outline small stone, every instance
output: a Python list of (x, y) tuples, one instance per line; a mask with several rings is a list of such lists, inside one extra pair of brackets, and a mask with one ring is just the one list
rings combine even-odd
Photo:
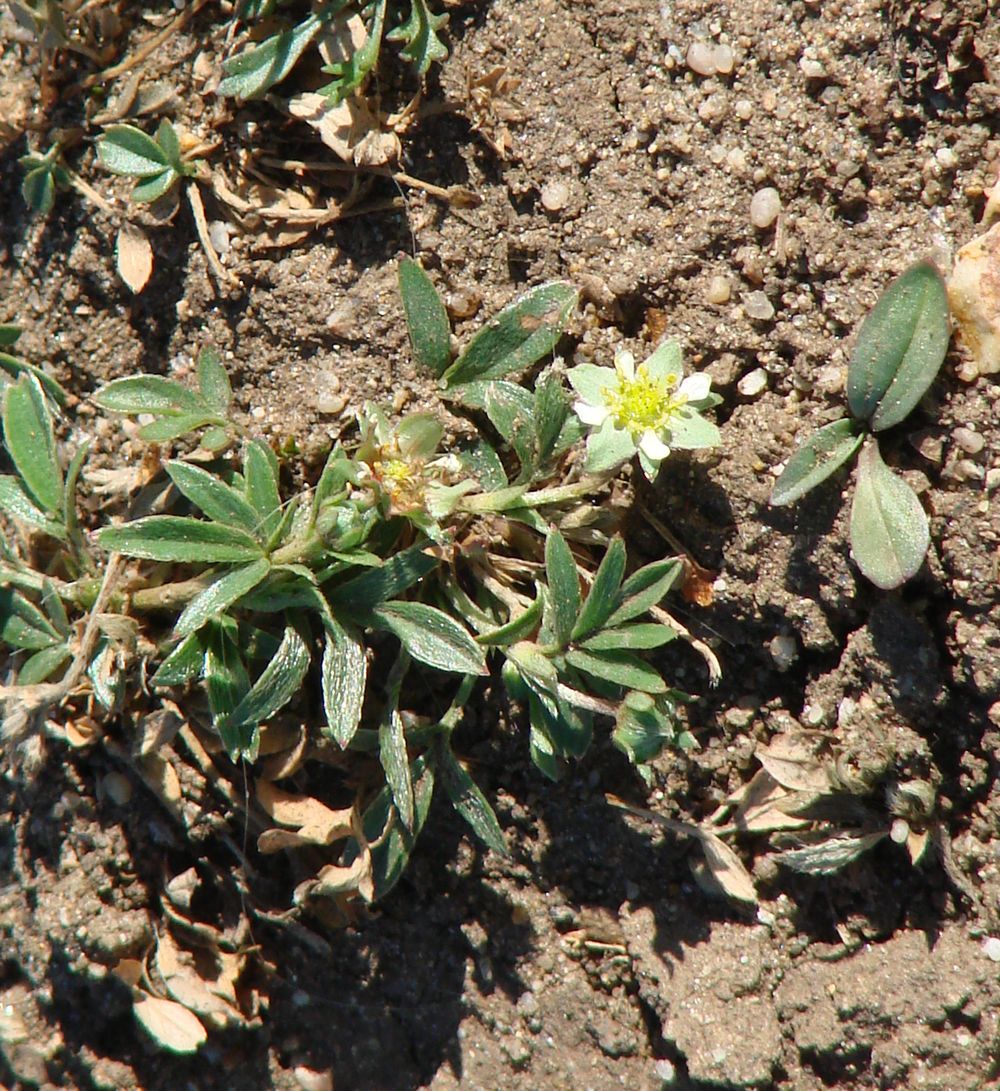
[(538, 1002), (533, 992), (529, 990), (521, 994), (517, 1001), (516, 1006), (519, 1013), (523, 1018), (527, 1019), (538, 1012)]
[(541, 191), (541, 203), (547, 212), (558, 212), (565, 208), (569, 201), (570, 194), (568, 185), (559, 179), (546, 182)]
[(982, 948), (984, 955), (992, 961), (996, 962), (1000, 962), (1000, 938), (991, 937), (983, 941)]
[(105, 777), (102, 784), (104, 793), (112, 802), (119, 806), (123, 806), (131, 800), (133, 792), (131, 783), (127, 777), (120, 773), (112, 772)]
[(954, 430), (953, 437), (956, 443), (962, 450), (968, 454), (973, 455), (980, 453), (983, 449), (985, 445), (985, 438), (979, 433), (967, 427), (959, 427)]
[(734, 104), (734, 111), (737, 117), (742, 121), (747, 121), (754, 115), (754, 109), (752, 101), (745, 98), (741, 98)]
[(935, 159), (941, 168), (948, 171), (954, 170), (958, 164), (958, 158), (955, 152), (951, 148), (946, 147), (938, 149), (935, 153)]
[(816, 59), (807, 57), (802, 57), (799, 62), (799, 67), (806, 79), (817, 80), (825, 78), (827, 74), (824, 65)]
[(689, 46), (686, 56), (686, 63), (689, 69), (699, 75), (706, 76), (714, 75), (718, 71), (716, 50), (714, 45), (708, 42), (696, 41)]
[(906, 843), (910, 835), (910, 826), (903, 818), (897, 818), (891, 823), (889, 838), (897, 845), (902, 845)]
[(216, 251), (221, 255), (227, 253), (230, 248), (230, 238), (226, 223), (220, 220), (214, 220), (209, 225), (209, 238)]
[(334, 1087), (332, 1070), (318, 1071), (302, 1066), (297, 1066), (293, 1071), (294, 1078), (302, 1091), (333, 1091)]
[(654, 1065), (654, 1075), (661, 1081), (661, 1085), (665, 1088), (673, 1086), (676, 1082), (677, 1072), (673, 1063), (667, 1059), (663, 1058), (656, 1061)]
[(774, 223), (781, 211), (782, 204), (779, 192), (773, 187), (766, 187), (757, 191), (752, 197), (750, 205), (750, 218), (753, 225), (757, 228), (762, 230), (768, 228)]
[(794, 636), (787, 634), (779, 634), (772, 639), (769, 644), (769, 651), (777, 669), (782, 672), (788, 670), (798, 657), (798, 645)]
[(744, 308), (747, 315), (752, 319), (765, 321), (773, 318), (775, 313), (774, 307), (763, 291), (754, 291), (744, 296)]
[(728, 44), (718, 44), (714, 48), (716, 71), (718, 74), (727, 75), (732, 73), (735, 65), (735, 55), (733, 50)]
[(765, 390), (768, 384), (768, 374), (763, 368), (756, 368), (741, 378), (737, 384), (737, 388), (740, 394), (747, 397), (755, 397)]
[(464, 319), (473, 316), (478, 310), (481, 304), (481, 297), (478, 292), (467, 289), (459, 289), (447, 295), (446, 308), (451, 317), (457, 319)]
[(1000, 468), (992, 468), (986, 472), (985, 481), (986, 492), (990, 492), (1000, 488)]
[(329, 415), (339, 415), (346, 407), (347, 403), (347, 399), (343, 394), (330, 393), (317, 397), (316, 405), (317, 411), (322, 414)]
[(706, 289), (706, 298), (709, 303), (719, 305), (726, 303), (731, 297), (731, 283), (728, 277), (721, 275), (716, 275), (711, 278)]

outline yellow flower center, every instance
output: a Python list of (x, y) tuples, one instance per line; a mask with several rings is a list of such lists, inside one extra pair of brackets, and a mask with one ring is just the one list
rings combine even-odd
[(425, 484), (422, 461), (418, 460), (408, 461), (394, 456), (372, 462), (372, 471), (396, 510), (401, 512), (413, 510), (422, 506), (424, 500)]
[(673, 393), (677, 385), (677, 376), (673, 375), (657, 378), (650, 375), (644, 364), (639, 366), (631, 379), (618, 370), (616, 387), (606, 388), (606, 404), (617, 427), (633, 432), (643, 432), (650, 429), (656, 432), (662, 432), (668, 427), (670, 419), (687, 400), (685, 396)]

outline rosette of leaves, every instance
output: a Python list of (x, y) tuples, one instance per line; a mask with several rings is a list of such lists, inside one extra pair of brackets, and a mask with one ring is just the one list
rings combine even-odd
[[(323, 66), (323, 72), (334, 78), (319, 90), (336, 103), (359, 90), (377, 66), (383, 39), (400, 44), (403, 57), (422, 78), (433, 64), (447, 58), (447, 49), (438, 34), (447, 21), (447, 15), (434, 15), (426, 0), (410, 0), (390, 4), (388, 0), (352, 3), (348, 0), (317, 4), (311, 13), (228, 60), (223, 66), (224, 77), (219, 86), (219, 93), (245, 100), (261, 97), (287, 77), (307, 50), (334, 21), (360, 15), (364, 22), (364, 36), (360, 45), (348, 47), (348, 54), (343, 60)], [(273, 0), (248, 0), (238, 8), (238, 17), (248, 20), (273, 15), (276, 6)]]
[(62, 160), (60, 146), (56, 143), (43, 155), (28, 154), (20, 158), (19, 162), (25, 173), (21, 188), (23, 198), (28, 206), (34, 213), (44, 216), (50, 212), (54, 204), (57, 190), (66, 188), (70, 183), (70, 175)]
[(164, 196), (183, 179), (196, 175), (198, 169), (196, 164), (183, 159), (178, 134), (168, 119), (162, 119), (154, 138), (134, 126), (123, 124), (107, 126), (97, 141), (97, 149), (100, 162), (113, 173), (138, 180), (131, 193), (132, 199), (139, 202), (152, 202)]
[(848, 367), (847, 392), (850, 417), (833, 422), (815, 432), (790, 459), (772, 491), (770, 501), (774, 506), (790, 505), (825, 480), (860, 453), (850, 524), (851, 550), (862, 573), (882, 590), (898, 587), (921, 569), (930, 541), (927, 516), (912, 488), (886, 465), (880, 453), (877, 435), (905, 421), (933, 382), (945, 358), (950, 337), (949, 308), (943, 279), (934, 264), (923, 260), (913, 265), (891, 284), (862, 323)]

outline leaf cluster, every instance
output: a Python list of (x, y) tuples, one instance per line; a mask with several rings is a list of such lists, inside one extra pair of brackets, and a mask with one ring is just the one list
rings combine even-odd
[(861, 451), (850, 525), (852, 553), (864, 575), (883, 590), (899, 586), (919, 571), (929, 544), (929, 522), (916, 494), (882, 459), (876, 436), (906, 419), (932, 383), (943, 362), (950, 337), (948, 300), (942, 277), (934, 265), (924, 260), (910, 267), (887, 288), (861, 326), (849, 365), (847, 388), (850, 417), (836, 421), (816, 431), (791, 458), (772, 491), (771, 504), (789, 505), (832, 475)]
[[(343, 24), (350, 15), (364, 19), (364, 33), (360, 45), (353, 41), (353, 36), (342, 35), (344, 56), (323, 66), (322, 71), (333, 78), (319, 90), (334, 102), (339, 102), (361, 89), (377, 65), (383, 40), (399, 43), (401, 55), (422, 78), (432, 64), (447, 58), (447, 50), (438, 33), (447, 22), (447, 15), (434, 15), (426, 0), (407, 0), (408, 10), (405, 16), (399, 9), (402, 5), (384, 0), (356, 3), (346, 0), (317, 4), (309, 15), (285, 26), (259, 43), (229, 59), (224, 66), (224, 77), (219, 87), (220, 94), (246, 100), (261, 97), (287, 77), (305, 53), (337, 19)], [(240, 19), (254, 19), (274, 14), (274, 0), (250, 0), (239, 7), (237, 14)], [(395, 17), (395, 25), (387, 32), (386, 27)]]
[[(86, 675), (100, 704), (111, 711), (131, 699), (138, 669), (138, 628), (159, 647), (148, 675), (155, 689), (197, 687), (205, 694), (208, 723), (232, 761), (256, 761), (263, 728), (314, 682), (329, 744), (376, 758), (385, 785), (368, 802), (342, 865), (369, 853), (375, 893), (382, 894), (399, 878), (426, 817), (437, 784), (486, 846), (503, 852), (504, 836), (490, 804), (457, 755), (452, 741), (471, 695), (494, 670), (529, 714), (531, 757), (547, 776), (556, 777), (564, 760), (583, 755), (601, 718), (612, 724), (613, 741), (641, 770), (666, 744), (692, 745), (676, 718), (682, 696), (646, 660), (677, 635), (658, 608), (680, 572), (678, 561), (657, 561), (628, 575), (625, 545), (600, 527), (608, 512), (594, 503), (610, 476), (577, 478), (567, 454), (581, 437), (558, 366), (525, 380), (555, 348), (578, 297), (572, 285), (556, 283), (534, 288), (486, 323), (453, 358), (446, 310), (426, 274), (414, 262), (402, 262), (399, 282), (415, 359), (437, 376), (452, 408), (481, 423), (479, 439), (441, 454), (443, 427), (433, 414), (418, 412), (393, 425), (375, 406), (361, 410), (357, 442), (335, 446), (312, 489), (286, 497), (278, 458), (266, 442), (246, 435), (231, 418), (232, 389), (216, 352), (200, 353), (193, 387), (161, 376), (141, 375), (111, 381), (93, 399), (106, 412), (151, 417), (137, 432), (150, 443), (167, 444), (194, 432), (200, 450), (163, 462), (157, 512), (104, 527), (93, 537), (98, 549), (137, 562), (124, 592), (105, 607)], [(0, 607), (0, 640), (29, 657), (20, 667), (19, 684), (56, 677), (76, 650), (73, 634), (93, 603), (99, 557), (75, 525), (75, 487), (82, 454), (64, 475), (45, 388), (33, 371), (17, 367), (4, 400), (4, 446), (15, 472), (1, 477), (0, 508), (31, 540), (44, 534), (65, 557), (37, 572), (30, 548), (7, 550)], [(17, 330), (3, 326), (0, 339), (12, 345)], [(172, 616), (167, 633), (156, 621)]]
[(139, 179), (131, 193), (132, 200), (145, 203), (155, 201), (169, 192), (183, 179), (197, 174), (197, 165), (183, 158), (178, 132), (167, 119), (162, 119), (154, 138), (134, 126), (120, 123), (106, 127), (97, 142), (97, 151), (100, 162), (115, 174)]

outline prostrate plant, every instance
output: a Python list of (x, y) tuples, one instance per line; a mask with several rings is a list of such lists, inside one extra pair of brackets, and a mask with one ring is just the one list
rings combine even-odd
[[(486, 324), (453, 361), (447, 316), (431, 281), (414, 261), (400, 266), (400, 283), (415, 359), (440, 377), (444, 397), (500, 442), (478, 436), (442, 453), (443, 428), (436, 415), (417, 412), (393, 425), (376, 406), (361, 409), (357, 442), (334, 447), (313, 489), (283, 500), (278, 459), (268, 445), (231, 421), (229, 381), (214, 352), (200, 355), (196, 390), (157, 375), (114, 380), (94, 397), (106, 411), (151, 416), (138, 435), (164, 444), (192, 431), (202, 439), (196, 457), (168, 459), (156, 491), (158, 512), (101, 529), (93, 542), (112, 556), (100, 581), (98, 551), (76, 528), (74, 494), (82, 453), (63, 476), (43, 386), (33, 373), (20, 373), (4, 398), (4, 446), (16, 472), (0, 479), (0, 509), (22, 534), (3, 549), (0, 640), (30, 657), (19, 665), (18, 686), (6, 687), (5, 733), (45, 722), (47, 704), (67, 698), (68, 683), (85, 684), (107, 716), (143, 703), (140, 677), (158, 690), (199, 684), (208, 700), (201, 728), (216, 735), (232, 761), (256, 761), (267, 725), (303, 688), (315, 663), (329, 746), (377, 756), (385, 787), (358, 800), (357, 821), (339, 825), (342, 852), (320, 875), (313, 894), (378, 897), (399, 878), (439, 784), (485, 845), (503, 852), (505, 839), (491, 806), (454, 753), (452, 738), (473, 692), (496, 667), (511, 697), (528, 709), (531, 757), (547, 777), (558, 777), (562, 761), (585, 753), (600, 719), (612, 723), (612, 740), (642, 772), (665, 745), (693, 746), (676, 713), (684, 697), (645, 657), (684, 632), (660, 606), (682, 569), (678, 559), (658, 560), (627, 575), (627, 556), (606, 494), (622, 458), (590, 474), (577, 456), (583, 430), (555, 364), (527, 384), (513, 380), (553, 351), (578, 297), (574, 287), (560, 282), (533, 289)], [(669, 391), (671, 409), (654, 426), (676, 442), (716, 435), (680, 401), (683, 391), (707, 395), (706, 383), (681, 383), (677, 352), (669, 348), (670, 368), (655, 380)]]
[(924, 260), (912, 266), (887, 288), (861, 326), (848, 369), (848, 404), (852, 417), (836, 421), (815, 432), (791, 458), (772, 491), (770, 503), (777, 506), (791, 504), (826, 479), (861, 450), (850, 522), (851, 551), (864, 576), (884, 590), (899, 586), (919, 571), (929, 546), (929, 522), (916, 494), (882, 459), (876, 435), (902, 422), (913, 410), (940, 370), (950, 338), (948, 301), (942, 277), (934, 265)]

